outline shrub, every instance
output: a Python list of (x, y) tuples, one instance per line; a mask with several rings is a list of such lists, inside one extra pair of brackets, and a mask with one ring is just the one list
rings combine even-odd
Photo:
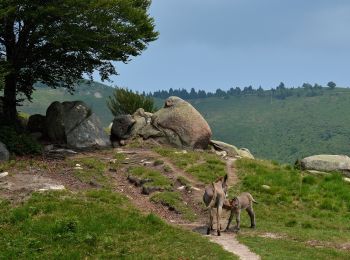
[(41, 145), (31, 137), (23, 133), (19, 133), (14, 130), (14, 128), (8, 126), (4, 126), (0, 128), (0, 141), (4, 143), (9, 151), (17, 155), (38, 154), (42, 153), (41, 152)]
[(114, 93), (112, 97), (107, 100), (107, 105), (110, 110), (114, 116), (125, 114), (133, 114), (137, 109), (142, 108), (148, 112), (153, 112), (156, 110), (153, 99), (133, 92), (130, 90), (121, 88), (117, 88)]

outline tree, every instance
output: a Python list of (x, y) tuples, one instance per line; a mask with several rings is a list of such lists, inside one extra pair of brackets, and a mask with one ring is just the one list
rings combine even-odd
[(142, 108), (147, 112), (153, 112), (156, 110), (153, 99), (133, 92), (130, 90), (122, 88), (117, 88), (114, 92), (112, 97), (109, 97), (107, 101), (107, 105), (110, 110), (114, 116), (126, 114), (133, 114), (137, 109)]
[(330, 89), (334, 89), (336, 87), (336, 83), (335, 83), (332, 81), (331, 81), (327, 83), (327, 85)]
[(38, 81), (54, 88), (59, 87), (66, 87), (71, 93), (74, 89), (74, 83), (86, 73), (91, 79), (93, 71), (98, 71), (102, 80), (108, 80), (111, 75), (117, 75), (117, 71), (111, 61), (127, 63), (131, 56), (140, 55), (149, 42), (156, 40), (158, 34), (155, 30), (154, 22), (147, 12), (152, 0), (44, 0), (0, 0), (0, 71), (5, 70), (4, 81), (4, 96), (5, 118), (10, 121), (17, 117), (16, 105), (23, 100), (17, 100), (17, 95), (23, 93), (29, 101), (34, 90), (33, 84)]

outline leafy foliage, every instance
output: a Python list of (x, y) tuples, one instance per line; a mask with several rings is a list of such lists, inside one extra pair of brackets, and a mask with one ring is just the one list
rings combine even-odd
[(74, 84), (85, 73), (91, 76), (94, 71), (98, 71), (102, 80), (107, 80), (110, 75), (117, 75), (116, 69), (111, 61), (129, 62), (131, 56), (138, 56), (146, 48), (148, 43), (155, 40), (159, 34), (155, 30), (154, 21), (147, 13), (151, 0), (139, 0), (135, 1), (125, 0), (50, 0), (46, 1), (36, 0), (29, 1), (25, 0), (19, 0), (13, 1), (5, 0), (0, 2), (0, 72), (6, 69), (5, 84), (5, 105), (12, 114), (16, 111), (16, 94), (23, 93), (30, 100), (34, 82), (42, 82), (51, 87), (65, 87), (73, 91)]
[(108, 99), (107, 103), (108, 107), (114, 116), (125, 114), (132, 114), (139, 108), (143, 108), (147, 112), (153, 112), (156, 110), (153, 99), (149, 97), (135, 93), (130, 90), (122, 88), (117, 88), (114, 92), (113, 96)]
[(4, 143), (9, 151), (17, 155), (27, 155), (40, 154), (42, 150), (41, 148), (42, 148), (40, 144), (32, 138), (24, 133), (19, 133), (14, 129), (11, 127), (7, 126), (4, 126), (0, 127), (0, 141)]

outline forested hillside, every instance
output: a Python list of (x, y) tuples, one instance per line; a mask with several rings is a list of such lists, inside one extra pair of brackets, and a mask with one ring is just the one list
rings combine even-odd
[(270, 97), (247, 96), (224, 98), (210, 98), (192, 101), (193, 105), (202, 113), (209, 123), (214, 133), (214, 138), (228, 142), (240, 147), (248, 147), (252, 153), (261, 158), (277, 160), (281, 162), (293, 162), (298, 158), (310, 155), (323, 153), (332, 154), (350, 154), (350, 89), (338, 89), (324, 91), (323, 95), (315, 96), (292, 96), (286, 99), (274, 99)]
[[(345, 88), (303, 88), (291, 90), (278, 88), (274, 91), (257, 91), (250, 93), (249, 88), (237, 95), (233, 93), (220, 96), (220, 91), (212, 97), (188, 99), (203, 115), (209, 123), (214, 134), (214, 138), (242, 147), (248, 147), (256, 157), (292, 163), (298, 158), (309, 155), (323, 153), (350, 154), (350, 103), (350, 90)], [(97, 83), (82, 82), (73, 96), (63, 89), (49, 89), (45, 87), (37, 87), (37, 91), (33, 95), (34, 102), (25, 104), (20, 110), (29, 114), (40, 113), (44, 114), (49, 104), (55, 100), (61, 101), (66, 100), (83, 100), (98, 114), (104, 126), (108, 125), (113, 117), (106, 105), (106, 98), (112, 94), (113, 88)], [(156, 103), (159, 107), (162, 103), (162, 99), (157, 98)]]

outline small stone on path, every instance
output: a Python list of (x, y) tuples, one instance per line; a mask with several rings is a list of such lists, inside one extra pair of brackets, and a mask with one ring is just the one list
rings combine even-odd
[(0, 173), (0, 178), (2, 178), (8, 176), (8, 172), (2, 172), (4, 173)]

